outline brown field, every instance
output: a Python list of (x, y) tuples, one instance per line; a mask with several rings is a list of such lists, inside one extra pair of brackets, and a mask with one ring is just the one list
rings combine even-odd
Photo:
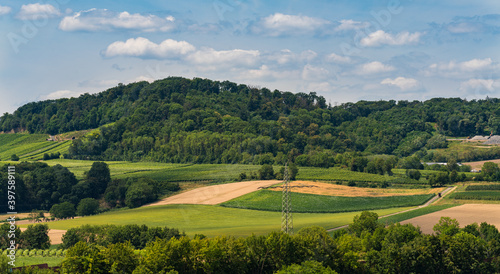
[(473, 162), (469, 162), (461, 163), (467, 165), (468, 165), (472, 167), (472, 169), (481, 169), (484, 163), (487, 162), (491, 162), (495, 163), (500, 164), (500, 159), (492, 159), (494, 160), (479, 161)]
[[(316, 182), (302, 181), (293, 181), (291, 184), (291, 191), (301, 193), (323, 195), (337, 196), (358, 197), (362, 196), (365, 197), (374, 197), (397, 196), (427, 194), (442, 192), (445, 188), (407, 189), (391, 189), (351, 187), (343, 185)], [(279, 186), (268, 189), (276, 191), (280, 191), (283, 189)]]
[(433, 233), (433, 228), (438, 222), (441, 217), (448, 217), (456, 219), (462, 228), (469, 224), (476, 223), (486, 222), (489, 224), (494, 225), (498, 228), (500, 228), (500, 204), (466, 204), (455, 207), (432, 213), (403, 221), (401, 224), (405, 224), (410, 223), (414, 225), (419, 226), (424, 233), (429, 234)]
[(154, 203), (146, 205), (144, 206), (151, 206), (173, 204), (200, 204), (213, 205), (222, 203), (238, 197), (278, 183), (283, 182), (278, 180), (267, 180), (265, 181), (250, 181), (209, 186), (202, 187), (191, 190), (172, 196), (166, 198)]

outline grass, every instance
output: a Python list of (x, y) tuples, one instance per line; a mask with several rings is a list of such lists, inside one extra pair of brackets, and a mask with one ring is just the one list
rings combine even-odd
[(16, 259), (15, 266), (18, 267), (34, 265), (43, 264), (47, 263), (50, 267), (56, 266), (61, 264), (60, 263), (64, 260), (64, 256), (58, 257), (52, 257), (34, 256), (32, 257), (23, 256), (19, 257), (16, 257)]
[(456, 206), (460, 205), (458, 204), (445, 204), (441, 205), (433, 205), (413, 210), (386, 217), (380, 218), (379, 217), (379, 222), (383, 223), (387, 225), (399, 222), (413, 218), (424, 215), (439, 211)]
[[(60, 229), (65, 230), (87, 224), (93, 225), (112, 224), (118, 225), (133, 224), (177, 228), (191, 237), (197, 234), (203, 234), (209, 237), (213, 237), (221, 235), (246, 236), (254, 234), (263, 235), (276, 230), (280, 230), (281, 224), (281, 212), (260, 211), (204, 205), (164, 205), (166, 206), (144, 207), (127, 210), (114, 211), (92, 216), (74, 219), (47, 223), (51, 229)], [(349, 212), (333, 214), (309, 213), (293, 213), (294, 228), (297, 232), (300, 228), (317, 225), (329, 229), (351, 223), (355, 215), (361, 212)], [(401, 211), (409, 208), (389, 208), (391, 209), (375, 210), (377, 214), (384, 215)], [(23, 227), (28, 225), (20, 225)]]
[[(332, 213), (381, 209), (387, 208), (402, 207), (421, 205), (434, 196), (434, 194), (429, 194), (405, 196), (373, 197), (345, 197), (295, 193), (291, 192), (290, 197), (292, 204), (292, 208), (294, 212), (312, 213)], [(225, 207), (240, 208), (271, 211), (281, 211), (281, 205), (282, 193), (275, 191), (261, 190), (256, 192), (250, 193), (222, 204), (221, 205)]]
[(500, 184), (489, 184), (487, 185), (468, 185), (465, 190), (468, 191), (488, 190), (500, 190)]
[(468, 191), (464, 192), (457, 192), (453, 193), (448, 197), (451, 199), (473, 200), (500, 200), (500, 191)]

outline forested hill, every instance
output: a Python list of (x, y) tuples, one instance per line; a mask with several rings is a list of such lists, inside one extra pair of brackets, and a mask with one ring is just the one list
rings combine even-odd
[(324, 98), (315, 94), (282, 92), (236, 84), (228, 81), (220, 82), (203, 79), (190, 79), (171, 77), (153, 83), (141, 82), (118, 86), (94, 95), (84, 94), (78, 98), (51, 100), (26, 104), (11, 114), (4, 114), (0, 119), (0, 131), (6, 131), (25, 129), (32, 133), (45, 133), (54, 134), (84, 129), (101, 128), (95, 133), (74, 141), (67, 156), (75, 158), (117, 160), (147, 160), (168, 162), (215, 163), (282, 163), (287, 158), (307, 157), (309, 164), (319, 166), (331, 166), (336, 154), (348, 151), (359, 151), (368, 154), (391, 154), (406, 156), (425, 147), (434, 148), (442, 145), (443, 137), (439, 135), (466, 136), (481, 134), (500, 133), (500, 110), (499, 99), (471, 100), (437, 98), (423, 102), (415, 101), (383, 101), (348, 103), (333, 107), (327, 105)]

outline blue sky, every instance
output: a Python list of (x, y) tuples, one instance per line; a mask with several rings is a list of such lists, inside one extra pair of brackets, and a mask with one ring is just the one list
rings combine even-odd
[(143, 80), (152, 81), (170, 76), (199, 77), (217, 80), (226, 80), (249, 85), (295, 92), (316, 92), (324, 97), (332, 104), (362, 100), (425, 100), (435, 97), (459, 97), (471, 100), (500, 96), (500, 6), (498, 0), (452, 1), (404, 0), (370, 1), (325, 0), (311, 1), (210, 0), (200, 1), (119, 1), (69, 0), (29, 1), (3, 0), (0, 4), (0, 113), (11, 112), (27, 102), (66, 97), (76, 97), (83, 93), (96, 93), (121, 83), (128, 83)]

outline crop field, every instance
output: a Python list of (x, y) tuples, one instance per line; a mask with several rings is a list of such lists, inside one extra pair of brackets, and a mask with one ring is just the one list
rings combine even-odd
[[(290, 184), (290, 191), (293, 192), (311, 194), (335, 196), (361, 197), (372, 197), (397, 196), (427, 194), (436, 194), (443, 191), (446, 188), (412, 188), (408, 189), (396, 188), (378, 188), (356, 187), (341, 185), (334, 183), (302, 181), (292, 181)], [(282, 191), (281, 185), (267, 189), (274, 191)]]
[(500, 200), (500, 191), (467, 191), (465, 192), (457, 192), (453, 193), (450, 195), (450, 199), (454, 199), (473, 200)]
[[(281, 212), (274, 212), (229, 208), (207, 205), (164, 205), (166, 206), (144, 207), (128, 210), (120, 210), (108, 212), (102, 214), (74, 219), (47, 223), (51, 229), (58, 229), (65, 230), (87, 224), (93, 225), (112, 224), (118, 225), (133, 224), (177, 228), (191, 237), (198, 233), (211, 237), (222, 235), (247, 236), (253, 234), (262, 235), (281, 228)], [(332, 228), (348, 224), (352, 222), (354, 215), (360, 215), (360, 211), (332, 214), (310, 213), (293, 213), (294, 229), (299, 230), (300, 228), (317, 225), (327, 228)], [(393, 208), (374, 211), (380, 216), (401, 211), (408, 208)]]
[(413, 210), (381, 218), (379, 218), (379, 222), (383, 223), (387, 225), (394, 223), (401, 222), (405, 220), (432, 213), (453, 207), (460, 205), (458, 204), (444, 204), (442, 205), (431, 205), (426, 207), (420, 208)]
[(486, 185), (480, 184), (482, 185), (468, 185), (465, 190), (468, 191), (488, 190), (491, 190), (496, 191), (500, 190), (500, 184), (484, 184)]
[(356, 172), (348, 170), (335, 167), (329, 168), (300, 167), (299, 172), (296, 178), (298, 180), (312, 180), (335, 181), (345, 181), (368, 182), (384, 182), (389, 180), (393, 178), (393, 177), (367, 173), (361, 172)]
[(18, 267), (27, 266), (32, 265), (43, 264), (47, 263), (49, 267), (53, 267), (58, 265), (64, 260), (64, 256), (58, 257), (52, 257), (34, 256), (30, 257), (26, 256), (18, 257), (16, 255), (16, 259), (15, 266)]
[[(332, 213), (381, 209), (388, 208), (416, 206), (424, 203), (433, 197), (435, 194), (429, 194), (405, 196), (373, 197), (345, 197), (318, 195), (297, 193), (291, 192), (290, 197), (292, 204), (293, 212), (314, 213)], [(282, 195), (280, 192), (265, 190), (261, 190), (256, 192), (250, 193), (222, 204), (221, 205), (225, 207), (239, 208), (270, 211), (281, 211), (281, 203)]]

